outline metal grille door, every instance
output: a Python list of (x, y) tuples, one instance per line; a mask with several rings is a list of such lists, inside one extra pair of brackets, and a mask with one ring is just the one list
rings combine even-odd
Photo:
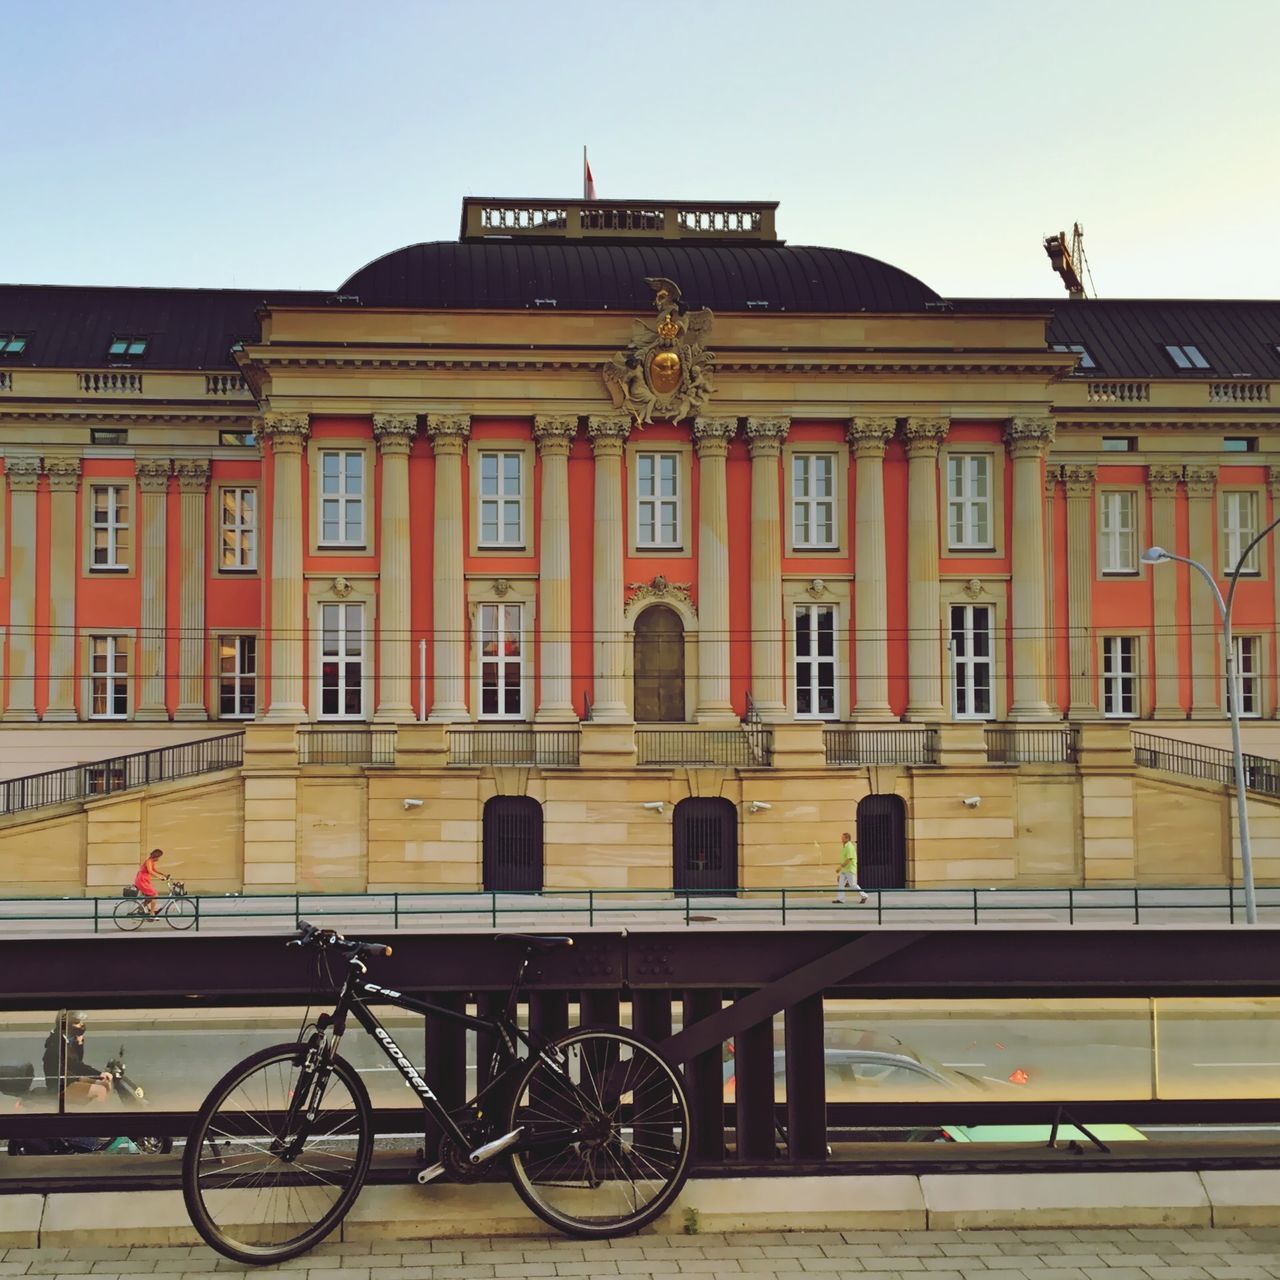
[(717, 798), (689, 798), (676, 805), (673, 820), (674, 885), (676, 893), (736, 893), (738, 886), (737, 811), (729, 801)]
[(543, 816), (541, 804), (529, 797), (498, 796), (486, 801), (483, 812), (483, 883), (486, 890), (508, 892), (540, 892), (543, 887)]
[(906, 860), (905, 805), (900, 797), (893, 795), (868, 795), (858, 805), (856, 814), (858, 879), (863, 888), (886, 889), (906, 887)]

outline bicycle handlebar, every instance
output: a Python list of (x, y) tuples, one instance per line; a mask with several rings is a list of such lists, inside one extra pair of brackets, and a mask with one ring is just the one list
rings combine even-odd
[(348, 939), (335, 930), (320, 927), (300, 919), (298, 923), (299, 937), (291, 940), (286, 945), (292, 947), (311, 947), (321, 950), (331, 948), (342, 953), (351, 961), (361, 957), (390, 956), (393, 950), (390, 945), (378, 942), (365, 942)]

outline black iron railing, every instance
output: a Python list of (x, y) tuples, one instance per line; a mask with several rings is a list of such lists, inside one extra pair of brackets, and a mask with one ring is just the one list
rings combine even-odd
[(553, 729), (539, 729), (523, 726), (508, 728), (473, 727), (451, 727), (449, 734), (449, 764), (464, 766), (501, 765), (534, 766), (545, 768), (576, 767), (579, 763), (579, 731), (575, 728)]
[(244, 732), (234, 733), (106, 759), (12, 779), (0, 782), (0, 813), (14, 813), (101, 796), (147, 785), (240, 766), (243, 762)]
[[(1132, 735), (1135, 765), (1233, 786), (1235, 782), (1234, 764), (1232, 751), (1136, 731)], [(1244, 754), (1243, 758), (1246, 790), (1280, 797), (1280, 760)]]
[(395, 764), (396, 730), (392, 727), (383, 728), (364, 726), (354, 727), (314, 726), (300, 730), (298, 737), (299, 764), (304, 765), (347, 765), (390, 766)]
[(773, 764), (773, 733), (770, 727), (755, 723), (745, 723), (736, 728), (720, 729), (688, 728), (636, 729), (637, 764), (644, 766), (683, 765), (733, 767), (765, 767)]
[(1077, 732), (1071, 727), (1018, 727), (989, 728), (985, 732), (988, 759), (990, 763), (1013, 764), (1073, 763), (1077, 761)]
[(890, 729), (829, 728), (824, 729), (824, 745), (827, 765), (936, 764), (938, 755), (938, 731), (932, 728)]

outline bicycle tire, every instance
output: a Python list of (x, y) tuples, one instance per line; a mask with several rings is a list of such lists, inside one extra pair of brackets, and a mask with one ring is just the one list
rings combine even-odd
[[(525, 1132), (508, 1162), (511, 1181), (520, 1198), (543, 1221), (570, 1236), (601, 1238), (634, 1233), (658, 1217), (672, 1204), (687, 1179), (693, 1146), (691, 1111), (681, 1075), (653, 1044), (622, 1028), (577, 1028), (556, 1038), (546, 1052), (562, 1054), (574, 1089), (566, 1089), (564, 1075), (542, 1056), (533, 1057), (515, 1089), (508, 1115), (508, 1132), (522, 1126)], [(579, 1135), (566, 1143), (562, 1132), (567, 1126)]]
[(173, 929), (182, 931), (190, 928), (195, 924), (198, 914), (198, 910), (194, 901), (188, 898), (173, 898), (164, 911), (167, 924)]
[[(280, 1104), (292, 1098), (307, 1046), (294, 1043), (268, 1047), (243, 1060), (224, 1075), (203, 1102), (185, 1147), (182, 1182), (184, 1199), (193, 1225), (210, 1247), (229, 1259), (252, 1266), (281, 1262), (303, 1254), (330, 1233), (346, 1215), (366, 1180), (372, 1148), (373, 1124), (368, 1093), (354, 1068), (342, 1057), (335, 1058), (320, 1107), (316, 1148), (305, 1147), (309, 1159), (285, 1161), (251, 1140), (257, 1133), (278, 1142), (285, 1116)], [(343, 1086), (349, 1107), (339, 1107), (346, 1118), (333, 1124), (324, 1107), (334, 1096), (335, 1082)], [(239, 1139), (246, 1149), (228, 1166), (228, 1148)], [(308, 1225), (289, 1221), (300, 1207), (311, 1221)], [(228, 1104), (238, 1096), (249, 1104), (237, 1112)], [(324, 1208), (325, 1195), (336, 1190), (336, 1199)]]
[(142, 910), (135, 899), (125, 898), (116, 904), (113, 911), (113, 919), (117, 927), (124, 931), (134, 931), (141, 927), (144, 921)]

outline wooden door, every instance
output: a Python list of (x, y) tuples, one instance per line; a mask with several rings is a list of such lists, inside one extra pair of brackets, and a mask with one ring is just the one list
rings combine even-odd
[(684, 651), (684, 631), (680, 616), (667, 605), (652, 605), (636, 617), (634, 636), (634, 714), (637, 722), (681, 722), (685, 720)]

